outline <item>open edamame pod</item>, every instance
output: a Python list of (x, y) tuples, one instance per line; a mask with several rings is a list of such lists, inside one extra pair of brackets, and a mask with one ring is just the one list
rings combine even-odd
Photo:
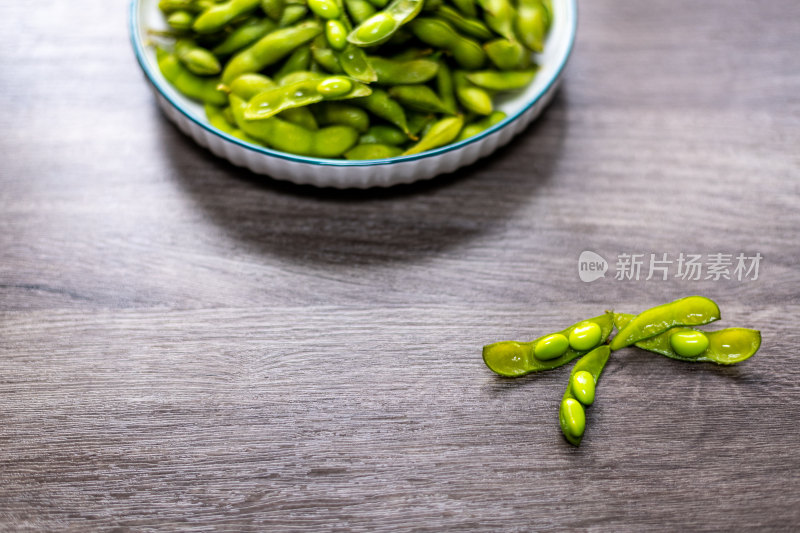
[(561, 331), (540, 337), (531, 342), (503, 341), (483, 346), (483, 358), (485, 363), (493, 372), (506, 377), (519, 377), (533, 372), (549, 370), (562, 366), (602, 344), (607, 340), (614, 326), (614, 314), (609, 311), (600, 316), (581, 321)]
[(660, 334), (674, 327), (704, 325), (720, 319), (720, 310), (716, 303), (707, 298), (699, 296), (690, 296), (646, 310), (632, 319), (623, 327), (610, 343), (611, 351), (638, 343), (643, 340)]
[[(670, 329), (659, 335), (637, 342), (636, 347), (682, 361), (693, 362), (710, 362), (722, 365), (729, 365), (741, 362), (753, 356), (761, 346), (761, 336), (760, 331), (746, 328), (729, 328), (715, 331), (705, 332), (691, 328), (679, 327)], [(618, 329), (622, 328), (636, 316), (629, 314), (615, 313), (614, 321)]]
[(378, 45), (386, 41), (404, 24), (410, 21), (420, 13), (424, 4), (424, 0), (393, 0), (387, 7), (362, 22), (348, 36), (348, 40), (355, 45), (363, 47)]
[(586, 425), (585, 406), (591, 405), (594, 401), (595, 387), (608, 360), (611, 352), (609, 346), (602, 345), (583, 356), (573, 367), (567, 387), (563, 396), (559, 411), (559, 420), (562, 431), (567, 441), (576, 446), (580, 446)]

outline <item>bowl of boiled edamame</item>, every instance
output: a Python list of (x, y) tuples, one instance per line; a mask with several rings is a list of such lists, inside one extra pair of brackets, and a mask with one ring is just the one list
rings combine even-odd
[(196, 142), (234, 164), (282, 180), (325, 187), (362, 188), (408, 183), (453, 171), (486, 156), (518, 134), (541, 113), (556, 91), (574, 42), (577, 16), (576, 0), (248, 0), (132, 0), (129, 28), (135, 53), (165, 115)]

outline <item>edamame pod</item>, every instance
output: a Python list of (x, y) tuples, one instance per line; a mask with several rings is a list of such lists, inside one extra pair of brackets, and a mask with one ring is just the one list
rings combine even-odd
[(549, 15), (547, 9), (544, 5), (541, 0), (518, 0), (518, 7), (517, 16), (514, 22), (514, 26), (515, 34), (524, 45), (532, 51), (539, 53), (543, 51), (545, 38), (549, 28)]
[(402, 152), (401, 148), (395, 146), (369, 143), (371, 144), (359, 144), (345, 153), (345, 158), (351, 160), (362, 160), (385, 159), (399, 156)]
[(398, 127), (408, 135), (410, 134), (405, 112), (400, 104), (390, 97), (388, 93), (380, 89), (373, 89), (372, 94), (366, 97), (353, 99), (352, 103), (362, 107), (376, 116), (385, 120)]
[(408, 108), (424, 112), (447, 114), (455, 114), (455, 108), (448, 107), (431, 88), (425, 85), (419, 84), (417, 85), (400, 85), (390, 88), (388, 92), (394, 98)]
[[(367, 132), (370, 126), (370, 122), (368, 114), (364, 109), (344, 103), (331, 101), (332, 102), (321, 102), (313, 107), (313, 112), (320, 124), (327, 125), (335, 124), (346, 125), (352, 127), (361, 133)], [(362, 142), (360, 138), (359, 142)]]
[(360, 24), (375, 14), (376, 10), (372, 4), (366, 0), (345, 0), (345, 4), (351, 17), (356, 24)]
[(306, 16), (308, 12), (308, 8), (304, 5), (296, 4), (286, 5), (278, 23), (279, 28), (283, 28), (288, 27), (302, 21)]
[(194, 74), (181, 64), (176, 55), (158, 47), (156, 51), (157, 61), (160, 71), (167, 81), (181, 93), (191, 99), (217, 106), (224, 106), (227, 102), (226, 94), (218, 89), (219, 80), (215, 78), (200, 77)]
[(194, 19), (194, 15), (193, 15), (187, 11), (181, 10), (172, 13), (166, 18), (167, 24), (172, 28), (179, 31), (186, 31), (191, 29)]
[[(571, 332), (577, 327), (590, 322), (598, 325), (602, 333), (597, 345), (604, 343), (614, 328), (614, 314), (610, 311), (602, 315), (576, 323), (562, 331), (540, 337), (531, 342), (502, 341), (484, 346), (483, 351), (483, 359), (487, 366), (496, 373), (506, 377), (516, 377), (539, 371), (554, 369), (563, 365), (586, 353), (586, 351), (577, 351), (569, 346), (568, 339)], [(554, 335), (558, 335), (568, 342), (558, 342), (555, 352), (544, 346), (537, 347), (543, 340), (549, 345)], [(539, 357), (535, 356), (538, 351)]]
[(227, 119), (222, 108), (208, 104), (203, 107), (210, 124), (214, 127), (226, 133), (243, 141), (253, 144), (260, 144), (256, 140), (251, 138), (237, 127), (231, 125)]
[(365, 134), (360, 137), (359, 144), (382, 144), (394, 146), (398, 146), (402, 145), (408, 141), (408, 136), (398, 129), (392, 126), (382, 125), (376, 125), (370, 127)]
[(482, 115), (488, 115), (492, 113), (493, 107), (491, 96), (483, 89), (472, 84), (467, 77), (467, 73), (460, 71), (454, 72), (454, 80), (455, 92), (457, 99), (462, 106), (469, 111)]
[(488, 26), (497, 33), (506, 38), (512, 40), (516, 38), (514, 31), (514, 22), (517, 16), (517, 11), (509, 0), (477, 0), (478, 4), (484, 9), (484, 18)]
[(193, 40), (185, 39), (179, 39), (175, 44), (175, 53), (179, 60), (193, 73), (202, 76), (212, 76), (218, 74), (221, 70), (221, 66), (219, 60), (209, 51), (196, 45)]
[(218, 56), (228, 56), (250, 45), (263, 37), (276, 28), (276, 23), (268, 19), (262, 19), (252, 18), (229, 34), (222, 42), (212, 49), (213, 53)]
[(260, 4), (263, 12), (271, 19), (276, 22), (280, 20), (285, 6), (284, 0), (261, 0)]
[(256, 95), (250, 100), (243, 116), (248, 120), (261, 120), (269, 118), (285, 110), (310, 105), (327, 99), (334, 100), (368, 96), (372, 91), (368, 86), (342, 76), (321, 76), (314, 73), (313, 77), (297, 81), (264, 91)]
[(610, 344), (612, 350), (617, 350), (662, 333), (673, 327), (703, 325), (720, 319), (720, 310), (716, 303), (707, 298), (699, 296), (690, 296), (646, 310), (629, 321), (614, 338)]
[(348, 40), (352, 43), (362, 47), (378, 45), (388, 40), (402, 25), (407, 23), (419, 14), (424, 4), (424, 0), (393, 0), (386, 8), (359, 24), (348, 36)]
[(280, 80), (289, 74), (300, 71), (308, 71), (311, 61), (312, 55), (310, 46), (305, 45), (296, 49), (286, 60), (279, 70), (275, 74), (275, 79)]
[(585, 411), (584, 407), (594, 402), (595, 386), (608, 360), (611, 352), (609, 346), (602, 345), (589, 352), (576, 363), (571, 371), (570, 378), (559, 409), (559, 420), (562, 431), (567, 441), (576, 446), (580, 445), (585, 429)]
[[(637, 347), (675, 359), (690, 362), (708, 362), (724, 365), (729, 365), (741, 362), (753, 356), (761, 346), (761, 333), (757, 330), (742, 328), (729, 328), (721, 330), (706, 332), (684, 327), (675, 327), (655, 336), (635, 343)], [(615, 323), (618, 329), (624, 328), (636, 315), (615, 313)], [(695, 352), (698, 347), (704, 347), (703, 351)], [(678, 344), (679, 337), (683, 337), (683, 343)], [(691, 338), (695, 342), (686, 342)]]
[(434, 78), (439, 70), (439, 62), (429, 59), (413, 59), (404, 61), (385, 58), (378, 56), (368, 56), (367, 59), (372, 66), (377, 76), (377, 82), (386, 85), (407, 85), (424, 83)]
[(506, 113), (499, 111), (493, 111), (490, 115), (465, 126), (458, 138), (457, 138), (456, 142), (458, 142), (476, 135), (494, 125), (499, 123), (507, 117)]
[(455, 9), (447, 5), (443, 5), (436, 10), (436, 14), (451, 24), (455, 28), (462, 33), (483, 41), (491, 39), (493, 35), (492, 31), (482, 22), (475, 18), (466, 17)]
[(246, 14), (259, 6), (261, 0), (229, 0), (222, 3), (213, 5), (202, 12), (195, 20), (193, 24), (193, 29), (199, 33), (213, 33), (222, 29), (227, 24), (238, 17)]
[(507, 91), (518, 90), (527, 87), (533, 80), (538, 70), (534, 68), (520, 71), (479, 71), (467, 73), (466, 78), (473, 84), (488, 91)]
[(462, 115), (445, 118), (434, 123), (428, 131), (424, 133), (420, 140), (410, 148), (405, 151), (402, 155), (411, 155), (419, 153), (443, 146), (452, 142), (458, 135), (463, 127), (464, 119)]
[(427, 44), (450, 51), (456, 61), (465, 69), (474, 70), (481, 67), (485, 61), (486, 56), (484, 50), (477, 41), (460, 35), (449, 23), (441, 19), (420, 17), (407, 24), (409, 28), (416, 37)]
[(257, 72), (278, 61), (300, 46), (304, 45), (322, 33), (323, 29), (321, 24), (316, 21), (307, 21), (291, 27), (276, 30), (268, 34), (251, 46), (235, 55), (224, 69), (222, 76), (223, 83), (228, 84), (241, 74), (249, 72)]
[(452, 73), (444, 60), (440, 60), (436, 80), (438, 94), (441, 101), (446, 109), (457, 110), (457, 105), (453, 77)]
[(498, 68), (502, 70), (519, 70), (527, 68), (531, 63), (530, 52), (521, 44), (517, 41), (505, 39), (498, 39), (485, 43), (483, 47), (490, 61)]

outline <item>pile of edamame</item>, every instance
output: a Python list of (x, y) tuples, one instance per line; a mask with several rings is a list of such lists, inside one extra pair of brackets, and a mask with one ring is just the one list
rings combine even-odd
[(211, 125), (242, 140), (298, 155), (327, 158), (380, 159), (420, 153), (469, 138), (502, 121), (507, 116), (493, 106), (494, 95), (523, 89), (534, 79), (538, 68), (531, 55), (542, 51), (553, 17), (551, 0), (161, 0), (159, 4), (170, 30), (151, 33), (157, 41), (157, 63), (165, 79), (186, 97), (203, 103)]
[[(596, 384), (612, 352), (629, 346), (633, 346), (678, 360), (692, 362), (708, 362), (724, 365), (730, 365), (746, 360), (756, 353), (762, 343), (760, 331), (743, 328), (731, 328), (707, 332), (695, 328), (721, 319), (719, 307), (713, 300), (699, 296), (691, 296), (649, 309), (637, 315), (608, 311), (603, 315), (579, 322), (559, 332), (546, 335), (529, 342), (503, 341), (483, 347), (483, 360), (490, 369), (504, 377), (518, 377), (534, 372), (553, 369), (580, 358), (573, 368), (559, 410), (559, 422), (566, 440), (576, 446), (580, 445), (586, 426), (586, 408), (594, 403)], [(608, 344), (608, 339), (615, 326), (618, 332)]]

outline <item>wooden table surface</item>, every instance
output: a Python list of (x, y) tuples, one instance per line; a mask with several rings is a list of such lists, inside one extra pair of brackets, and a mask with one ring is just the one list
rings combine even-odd
[[(798, 315), (800, 311), (800, 2), (594, 0), (581, 2), (579, 38), (563, 87), (547, 113), (510, 145), (469, 169), (422, 184), (368, 192), (340, 192), (290, 186), (240, 170), (200, 149), (162, 117), (131, 53), (126, 31), (127, 3), (43, 0), (35, 4), (0, 2), (0, 92), (3, 98), (0, 174), (0, 530), (457, 530), (796, 530), (800, 515)], [(515, 380), (497, 379), (481, 362), (480, 346), (499, 339), (530, 339), (610, 308), (633, 312), (695, 292), (719, 301), (725, 325), (759, 328), (765, 338), (759, 355), (735, 368), (683, 363), (630, 349), (615, 353), (600, 383), (582, 447), (573, 449), (561, 436), (556, 416), (568, 369)], [(703, 279), (715, 254), (761, 256), (758, 276), (695, 280), (676, 277), (679, 254), (702, 254)], [(587, 284), (578, 278), (578, 255), (593, 250), (610, 262), (606, 277)], [(615, 279), (623, 254), (645, 254), (640, 279)], [(672, 260), (667, 280), (646, 278), (651, 253)]]

